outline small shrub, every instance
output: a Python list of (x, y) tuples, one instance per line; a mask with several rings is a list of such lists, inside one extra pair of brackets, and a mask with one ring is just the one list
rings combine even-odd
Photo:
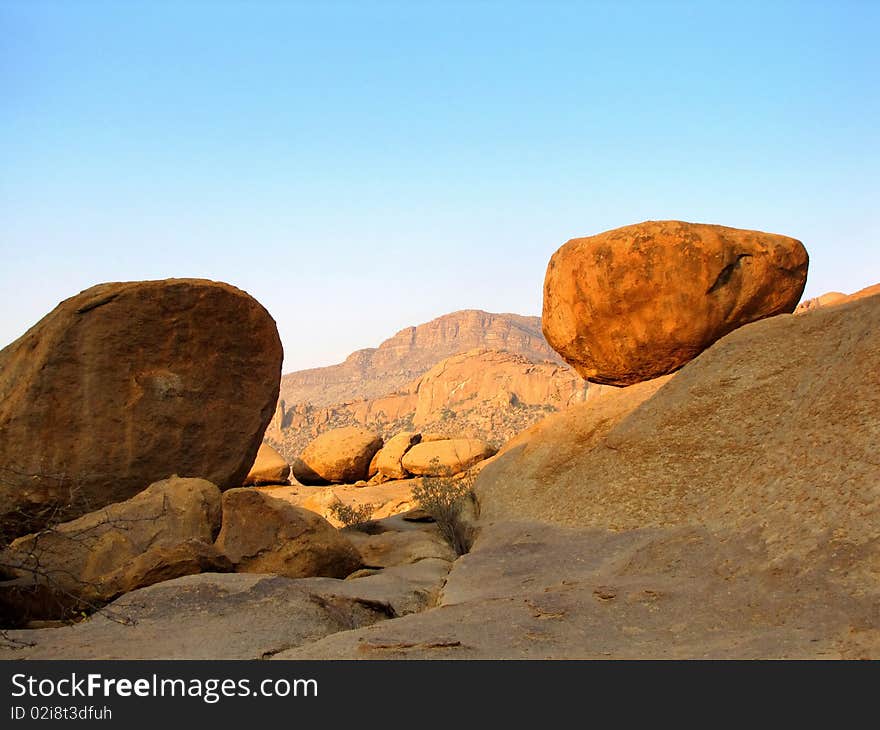
[(374, 511), (374, 507), (371, 503), (358, 506), (346, 505), (340, 501), (331, 505), (329, 509), (332, 516), (347, 527), (355, 527), (364, 524), (370, 520)]
[(462, 511), (473, 498), (473, 476), (456, 479), (450, 476), (424, 477), (420, 483), (413, 487), (412, 494), (419, 507), (428, 513), (435, 521), (440, 531), (457, 555), (463, 555), (469, 551), (473, 539), (472, 528), (462, 516)]

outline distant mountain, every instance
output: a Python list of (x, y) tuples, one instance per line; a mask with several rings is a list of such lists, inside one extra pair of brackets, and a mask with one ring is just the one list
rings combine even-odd
[[(366, 425), (386, 437), (403, 430), (429, 431), (483, 438), (498, 446), (548, 414), (586, 398), (589, 384), (568, 367), (543, 339), (539, 317), (489, 313), (477, 310), (462, 310), (401, 331), (375, 348), (356, 351), (341, 364), (291, 373), (282, 378), (281, 399), (265, 438), (289, 459), (297, 456), (311, 439), (328, 429), (355, 424)], [(598, 386), (589, 386), (589, 392), (598, 391)]]
[(446, 357), (480, 348), (512, 352), (535, 362), (549, 361), (564, 364), (544, 339), (539, 317), (510, 314), (495, 314), (477, 310), (462, 310), (439, 317), (424, 324), (405, 328), (377, 347), (353, 352), (342, 364), (293, 372), (282, 377), (280, 399), (289, 404), (307, 404), (323, 406), (365, 398), (374, 398), (403, 390), (413, 381)]

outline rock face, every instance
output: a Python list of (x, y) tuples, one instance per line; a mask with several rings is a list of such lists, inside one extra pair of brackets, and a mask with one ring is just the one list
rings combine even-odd
[(477, 439), (449, 439), (417, 444), (406, 453), (402, 461), (403, 468), (411, 474), (419, 476), (435, 476), (454, 475), (465, 471), (479, 462), (492, 456), (497, 451), (488, 444)]
[(270, 573), (296, 578), (319, 576), (342, 578), (361, 567), (360, 557), (354, 546), (324, 519), (316, 514), (254, 489), (243, 488), (226, 491), (223, 495), (223, 525), (215, 545), (221, 553), (230, 559), (237, 572)]
[(255, 457), (277, 400), (282, 350), (275, 323), (263, 307), (244, 292), (228, 285), (204, 280), (173, 280), (101, 284), (65, 301), (0, 354), (0, 534), (12, 537), (42, 528), (48, 519), (69, 519), (102, 506), (127, 499), (150, 484), (174, 474), (204, 478), (224, 488), (240, 485)]
[(298, 580), (273, 575), (219, 574), (208, 573), (183, 577), (138, 590), (123, 596), (112, 604), (107, 615), (97, 614), (85, 621), (65, 628), (17, 631), (13, 634), (21, 644), (17, 647), (0, 646), (0, 654), (6, 658), (154, 659), (265, 659), (281, 649), (316, 640), (328, 634), (357, 627), (388, 618), (388, 609), (378, 601), (360, 600), (353, 588), (359, 581), (331, 581), (345, 584), (354, 597), (338, 596), (335, 584), (328, 590), (323, 590), (322, 579)]
[(796, 309), (806, 281), (808, 257), (803, 245), (795, 239), (768, 233), (676, 221), (651, 221), (569, 241), (552, 256), (545, 277), (542, 328), (549, 344), (588, 381), (623, 386), (664, 375), (678, 369), (720, 338), (742, 325)]
[(359, 427), (342, 427), (324, 433), (309, 444), (292, 466), (294, 475), (298, 481), (304, 484), (353, 483), (366, 478), (371, 461), (376, 453), (383, 445), (382, 439), (370, 430)]
[(415, 432), (402, 432), (392, 437), (376, 454), (376, 471), (389, 479), (404, 479), (409, 475), (401, 464), (401, 460), (411, 447), (421, 441), (421, 435)]
[[(203, 479), (173, 477), (154, 484), (126, 502), (114, 504), (43, 532), (19, 538), (0, 554), (0, 564), (12, 569), (13, 574), (41, 587), (43, 591), (64, 596), (68, 599), (54, 602), (70, 610), (91, 610), (127, 591), (156, 582), (207, 569), (220, 571), (232, 568), (214, 549), (212, 543), (220, 528), (221, 510), (220, 492), (216, 486)], [(58, 618), (62, 616), (37, 615), (40, 607), (35, 606), (29, 618)]]
[(259, 448), (256, 459), (243, 484), (247, 486), (256, 485), (287, 484), (291, 471), (291, 467), (281, 455), (272, 447), (266, 443), (262, 443)]

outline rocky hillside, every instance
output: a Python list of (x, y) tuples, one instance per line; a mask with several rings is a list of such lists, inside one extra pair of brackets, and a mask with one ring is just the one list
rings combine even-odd
[(539, 318), (464, 310), (403, 330), (377, 348), (355, 352), (343, 364), (284, 375), (282, 380), (281, 399), (265, 438), (289, 460), (295, 459), (310, 440), (329, 429), (359, 424), (370, 427), (385, 437), (411, 428), (484, 439), (498, 446), (547, 414), (587, 398), (587, 384), (555, 354), (544, 339)]
[(326, 406), (361, 399), (372, 399), (400, 391), (444, 358), (476, 348), (483, 348), (513, 352), (536, 362), (548, 360), (558, 363), (563, 362), (546, 342), (541, 332), (540, 318), (510, 314), (496, 314), (475, 310), (462, 310), (442, 316), (421, 325), (405, 328), (376, 347), (355, 351), (342, 364), (305, 370), (283, 375), (280, 398), (287, 404), (309, 403), (315, 406)]

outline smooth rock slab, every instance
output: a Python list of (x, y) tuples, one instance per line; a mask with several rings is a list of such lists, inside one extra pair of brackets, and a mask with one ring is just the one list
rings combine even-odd
[(486, 659), (880, 658), (876, 589), (853, 594), (835, 574), (834, 568), (855, 563), (833, 557), (830, 549), (805, 570), (768, 561), (757, 534), (712, 533), (700, 527), (647, 529), (616, 532), (597, 529), (574, 529), (536, 523), (486, 525), (473, 552), (455, 562), (436, 608), (337, 634), (273, 655), (275, 659)]
[(127, 594), (90, 619), (70, 627), (8, 632), (15, 644), (0, 642), (0, 655), (4, 658), (59, 659), (260, 659), (280, 650), (312, 641), (334, 632), (347, 630), (389, 617), (386, 608), (352, 599), (324, 595), (304, 581), (269, 575), (204, 573), (162, 583)]
[(451, 564), (445, 560), (427, 559), (414, 564), (391, 568), (369, 576), (347, 581), (325, 578), (293, 579), (271, 575), (247, 574), (203, 574), (181, 578), (129, 593), (84, 622), (69, 627), (10, 631), (0, 638), (0, 659), (261, 659), (340, 631), (344, 632), (377, 622), (423, 610), (434, 604)]

